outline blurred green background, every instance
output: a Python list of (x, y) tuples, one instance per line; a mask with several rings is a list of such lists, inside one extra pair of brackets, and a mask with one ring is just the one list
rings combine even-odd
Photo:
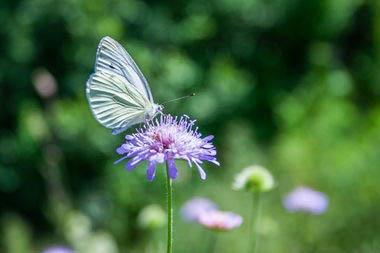
[[(356, 252), (365, 253), (380, 252), (380, 189), (379, 185), (380, 137), (380, 2), (376, 0), (228, 0), (145, 1), (130, 0), (1, 0), (0, 5), (0, 121), (0, 252), (39, 252), (48, 245), (59, 244), (74, 248), (79, 252), (148, 252), (147, 247), (154, 239), (164, 248), (166, 237), (165, 228), (152, 234), (138, 226), (137, 217), (141, 209), (148, 204), (157, 204), (165, 207), (165, 179), (162, 168), (154, 182), (148, 183), (145, 177), (145, 165), (127, 173), (121, 164), (112, 165), (118, 157), (114, 151), (123, 140), (123, 135), (113, 136), (92, 117), (85, 96), (85, 82), (93, 70), (97, 44), (106, 34), (119, 41), (132, 55), (149, 81), (155, 99), (158, 103), (195, 92), (197, 96), (167, 105), (164, 111), (177, 115), (186, 114), (197, 119), (202, 134), (214, 134), (221, 167), (207, 166), (208, 180), (201, 182), (196, 171), (180, 163), (179, 177), (175, 182), (175, 252), (205, 252), (210, 232), (196, 225), (183, 222), (179, 213), (180, 206), (193, 195), (211, 198), (223, 209), (237, 212), (247, 219), (250, 213), (251, 195), (230, 190), (233, 176), (247, 165), (262, 164), (270, 170), (276, 179), (277, 189), (264, 195), (260, 233), (259, 252)], [(331, 204), (326, 214), (311, 217), (287, 212), (282, 205), (282, 198), (297, 185), (309, 186), (328, 194)], [(249, 225), (245, 223), (240, 229), (218, 235), (217, 253), (245, 252)]]

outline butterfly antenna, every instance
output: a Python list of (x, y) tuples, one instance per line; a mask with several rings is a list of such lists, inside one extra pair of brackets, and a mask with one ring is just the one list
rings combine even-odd
[(183, 99), (191, 97), (197, 95), (195, 93), (191, 93), (191, 94), (181, 97), (167, 101), (163, 102), (162, 105), (166, 104), (170, 102), (172, 102)]

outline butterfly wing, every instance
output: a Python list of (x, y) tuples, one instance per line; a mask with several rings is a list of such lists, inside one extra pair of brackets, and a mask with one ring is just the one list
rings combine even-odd
[(142, 93), (153, 103), (153, 99), (148, 83), (138, 67), (126, 50), (116, 41), (110, 37), (106, 36), (100, 41), (97, 52), (95, 68), (95, 72), (100, 71), (107, 71), (123, 76), (131, 84)]
[(91, 75), (87, 82), (86, 89), (87, 98), (94, 116), (101, 124), (108, 128), (113, 129), (113, 133), (117, 134), (123, 131), (132, 125), (144, 122), (146, 114), (147, 108), (152, 108), (153, 104), (137, 87), (133, 85), (123, 76), (104, 70), (106, 71), (98, 71)]

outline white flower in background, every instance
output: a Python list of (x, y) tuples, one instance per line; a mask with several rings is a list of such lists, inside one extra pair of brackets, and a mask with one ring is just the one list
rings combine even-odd
[(269, 171), (265, 168), (259, 165), (253, 165), (243, 169), (240, 173), (236, 175), (232, 188), (235, 190), (244, 190), (258, 192), (264, 192), (269, 191), (274, 188), (274, 181), (273, 177)]

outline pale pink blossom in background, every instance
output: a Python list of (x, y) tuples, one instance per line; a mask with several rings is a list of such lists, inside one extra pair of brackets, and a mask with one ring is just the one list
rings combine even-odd
[(212, 210), (214, 211), (205, 212), (200, 215), (198, 221), (201, 225), (208, 229), (220, 231), (227, 231), (232, 230), (241, 226), (243, 222), (243, 220), (241, 216), (231, 212), (227, 212), (216, 210)]

